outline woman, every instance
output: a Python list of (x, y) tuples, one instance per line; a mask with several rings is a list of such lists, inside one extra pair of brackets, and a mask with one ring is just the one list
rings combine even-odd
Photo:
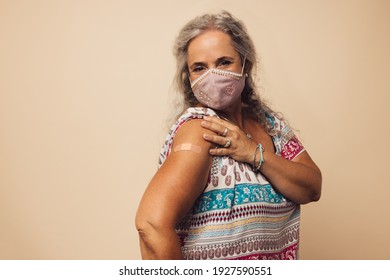
[(160, 156), (160, 167), (145, 191), (136, 216), (136, 226), (139, 232), (142, 259), (294, 259), (298, 258), (300, 205), (319, 200), (321, 190), (321, 173), (288, 125), (257, 97), (252, 74), (256, 61), (255, 49), (242, 23), (226, 12), (214, 15), (207, 14), (190, 21), (179, 33), (175, 46), (175, 51), (178, 67), (176, 80), (184, 101), (183, 111), (169, 133)]

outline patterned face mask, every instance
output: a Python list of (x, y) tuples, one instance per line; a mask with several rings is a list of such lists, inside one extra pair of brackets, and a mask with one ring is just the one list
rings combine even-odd
[(243, 72), (245, 61), (241, 73), (237, 73), (230, 71), (222, 70), (214, 68), (210, 68), (203, 74), (192, 82), (191, 83), (191, 87), (196, 98), (200, 103), (210, 108), (218, 110), (222, 110), (228, 107), (238, 100), (245, 86), (245, 79)]

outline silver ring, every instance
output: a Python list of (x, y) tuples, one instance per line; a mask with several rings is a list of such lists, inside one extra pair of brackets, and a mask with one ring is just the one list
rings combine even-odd
[(222, 135), (224, 138), (227, 134), (228, 130), (228, 128), (225, 128), (224, 133), (223, 131)]
[(229, 148), (231, 144), (231, 140), (229, 139), (227, 139), (227, 141), (225, 145), (223, 147), (225, 148)]

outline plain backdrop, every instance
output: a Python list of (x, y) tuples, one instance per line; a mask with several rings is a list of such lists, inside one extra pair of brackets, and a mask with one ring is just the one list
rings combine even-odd
[(0, 259), (140, 259), (138, 236), (134, 226), (134, 216), (142, 194), (157, 168), (158, 154), (167, 130), (166, 120), (171, 111), (172, 83), (175, 67), (172, 51), (173, 42), (180, 28), (195, 16), (225, 9), (244, 21), (258, 51), (260, 64), (257, 77), (261, 94), (275, 110), (282, 112), (297, 131), (304, 145), (323, 173), (323, 191), (321, 201), (302, 206), (300, 255), (302, 259), (390, 259), (390, 202), (389, 172), (390, 38), (390, 0), (298, 0), (294, 1), (248, 0), (183, 1), (179, 0), (151, 1), (55, 0), (0, 0)]

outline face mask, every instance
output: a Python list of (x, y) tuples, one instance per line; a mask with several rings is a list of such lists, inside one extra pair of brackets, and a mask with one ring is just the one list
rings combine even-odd
[(197, 100), (204, 105), (213, 109), (221, 110), (226, 108), (233, 104), (240, 97), (245, 85), (245, 79), (243, 75), (244, 64), (241, 73), (237, 73), (230, 71), (222, 70), (214, 68), (209, 69), (203, 74), (191, 83), (191, 87)]

